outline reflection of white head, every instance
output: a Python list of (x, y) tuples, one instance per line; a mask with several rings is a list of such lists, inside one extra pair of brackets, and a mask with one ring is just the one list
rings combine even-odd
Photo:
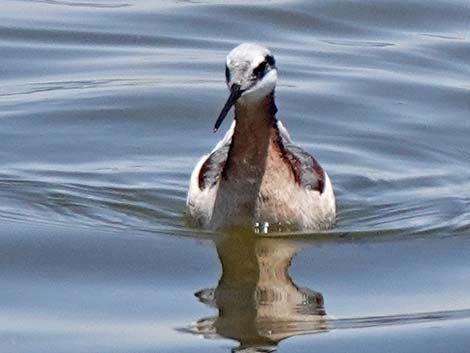
[(235, 85), (239, 86), (241, 93), (241, 100), (258, 100), (263, 98), (272, 92), (275, 88), (277, 77), (277, 71), (274, 58), (268, 49), (259, 45), (251, 43), (245, 43), (236, 47), (228, 54), (226, 64), (226, 74), (227, 84), (230, 90)]

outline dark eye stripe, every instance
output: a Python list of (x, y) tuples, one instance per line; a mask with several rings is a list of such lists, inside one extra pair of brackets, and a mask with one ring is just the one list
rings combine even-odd
[(268, 64), (266, 61), (262, 61), (253, 71), (253, 73), (256, 77), (260, 77), (259, 78), (263, 76), (267, 67), (267, 63)]
[(265, 58), (266, 62), (271, 66), (275, 66), (275, 60), (273, 56), (271, 55), (267, 55)]
[(225, 67), (225, 73), (226, 81), (229, 82), (230, 80), (230, 71), (227, 65)]

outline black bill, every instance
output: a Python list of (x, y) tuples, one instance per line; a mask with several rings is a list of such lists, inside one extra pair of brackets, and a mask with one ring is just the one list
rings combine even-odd
[(224, 119), (228, 113), (230, 109), (235, 103), (240, 96), (241, 96), (243, 92), (238, 84), (233, 84), (231, 87), (230, 91), (230, 95), (225, 104), (214, 126), (214, 133), (216, 132), (222, 123)]

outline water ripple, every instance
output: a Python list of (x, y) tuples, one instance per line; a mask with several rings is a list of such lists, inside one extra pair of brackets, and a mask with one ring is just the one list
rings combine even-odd
[[(470, 10), (464, 1), (424, 3), (420, 1), (359, 1), (353, 4), (339, 2), (269, 1), (238, 1), (228, 4), (218, 1), (185, 2), (36, 0), (7, 2), (0, 31), (0, 41), (4, 47), (0, 72), (6, 79), (0, 90), (2, 152), (4, 162), (1, 218), (28, 218), (46, 222), (75, 222), (88, 226), (165, 230), (174, 233), (189, 231), (184, 224), (184, 198), (191, 169), (198, 157), (211, 149), (218, 137), (210, 135), (210, 125), (224, 99), (223, 62), (226, 51), (247, 37), (270, 45), (276, 53), (280, 74), (278, 94), (279, 114), (297, 141), (315, 155), (331, 175), (338, 197), (338, 233), (389, 232), (459, 232), (468, 228), (468, 201), (460, 196), (468, 191), (468, 147), (470, 95), (467, 77), (470, 73), (470, 41), (465, 27)], [(235, 32), (226, 23), (228, 17), (240, 19)], [(37, 9), (48, 9), (37, 16), (31, 16)]]

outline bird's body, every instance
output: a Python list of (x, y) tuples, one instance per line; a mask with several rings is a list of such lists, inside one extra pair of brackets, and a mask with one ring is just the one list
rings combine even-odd
[(228, 55), (226, 75), (231, 94), (216, 124), (216, 129), (232, 105), (235, 105), (235, 121), (223, 140), (219, 142), (212, 152), (200, 160), (192, 173), (187, 201), (190, 216), (196, 224), (208, 229), (220, 229), (234, 226), (251, 227), (261, 224), (291, 229), (307, 229), (318, 230), (331, 228), (335, 222), (335, 198), (329, 177), (313, 157), (292, 143), (287, 131), (276, 117), (276, 108), (274, 100), (274, 89), (277, 76), (277, 70), (274, 65), (274, 59), (266, 48), (253, 44), (241, 44)]

